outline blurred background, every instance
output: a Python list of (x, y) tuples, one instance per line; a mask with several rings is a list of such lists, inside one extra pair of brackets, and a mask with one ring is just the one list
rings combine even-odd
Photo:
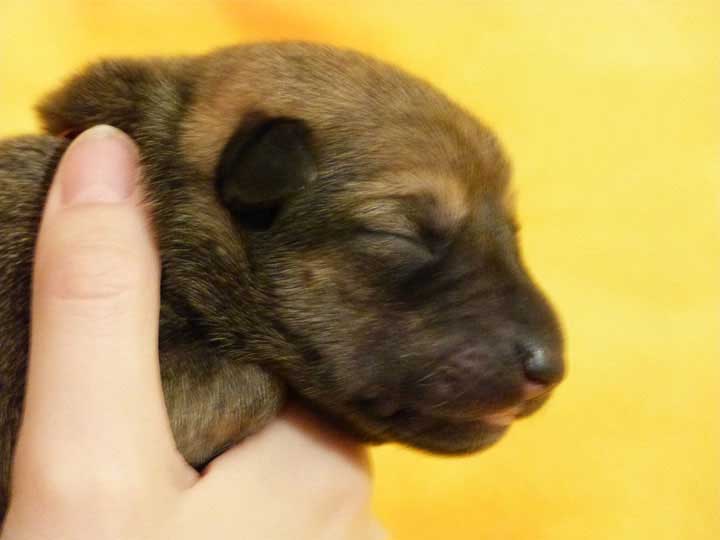
[(447, 539), (592, 540), (715, 540), (720, 537), (720, 355), (718, 324), (720, 253), (717, 180), (720, 176), (720, 3), (716, 0), (578, 2), (574, 0), (443, 1), (373, 0), (232, 1), (132, 0), (0, 0), (0, 137), (37, 131), (32, 104), (69, 74), (99, 56), (197, 53), (235, 42), (297, 38), (352, 47), (391, 61), (433, 82), (495, 129), (514, 162), (524, 249), (530, 268), (555, 302), (567, 331), (569, 378), (546, 408), (534, 417), (518, 423), (500, 444), (479, 456), (441, 459), (391, 445), (373, 451), (376, 474), (375, 509), (397, 540)]

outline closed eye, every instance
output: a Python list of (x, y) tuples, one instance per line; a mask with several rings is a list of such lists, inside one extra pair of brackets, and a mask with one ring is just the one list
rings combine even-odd
[(392, 241), (401, 241), (410, 244), (415, 247), (419, 248), (431, 253), (430, 247), (424, 242), (422, 238), (411, 233), (404, 233), (398, 232), (363, 228), (360, 234), (367, 235), (381, 241), (384, 239)]
[(413, 273), (436, 260), (436, 256), (427, 244), (419, 237), (408, 233), (364, 228), (357, 233), (354, 245), (360, 255), (372, 257), (367, 261), (369, 265), (379, 264), (388, 269), (393, 268), (397, 276)]
[(365, 229), (361, 232), (372, 235), (381, 236), (388, 236), (397, 238), (402, 239), (406, 241), (421, 244), (423, 243), (420, 237), (408, 232), (408, 233), (399, 232), (383, 230), (371, 229)]

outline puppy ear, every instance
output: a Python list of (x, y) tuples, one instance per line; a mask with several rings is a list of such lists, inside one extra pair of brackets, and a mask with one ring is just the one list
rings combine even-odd
[(37, 109), (44, 127), (51, 135), (72, 136), (94, 125), (104, 123), (117, 127), (134, 137), (153, 136), (164, 123), (160, 131), (168, 132), (173, 120), (177, 117), (191, 85), (187, 79), (188, 59), (152, 59), (148, 60), (116, 59), (103, 61), (92, 65), (66, 82), (60, 89), (52, 93), (39, 103)]
[(286, 199), (300, 191), (317, 176), (317, 167), (311, 148), (311, 131), (304, 121), (290, 118), (255, 119), (244, 122), (242, 127), (233, 135), (222, 153), (217, 170), (218, 191), (222, 202), (231, 212), (238, 223), (248, 228), (257, 230), (269, 228)]

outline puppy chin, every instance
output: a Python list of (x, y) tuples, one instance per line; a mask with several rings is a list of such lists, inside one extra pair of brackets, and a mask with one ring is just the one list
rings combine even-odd
[(457, 455), (463, 455), (475, 453), (491, 447), (503, 437), (509, 429), (509, 425), (501, 425), (482, 422), (472, 423), (458, 423), (446, 420), (437, 420), (424, 431), (405, 433), (401, 431), (395, 434), (394, 439), (400, 442), (418, 449), (436, 454)]
[(365, 442), (378, 444), (388, 442), (395, 442), (433, 453), (451, 455), (466, 455), (484, 450), (495, 444), (507, 433), (514, 422), (535, 412), (547, 401), (549, 395), (541, 395), (528, 400), (520, 404), (477, 416), (465, 414), (455, 416), (439, 415), (407, 408), (402, 408), (380, 414), (365, 409), (349, 411), (338, 419), (341, 428)]
[(403, 444), (421, 450), (437, 454), (462, 455), (474, 453), (488, 448), (500, 440), (508, 430), (514, 418), (504, 418), (497, 414), (475, 420), (434, 417), (413, 412), (401, 410), (389, 417), (383, 418), (370, 417), (365, 415), (352, 414), (350, 418), (336, 419), (341, 429), (366, 443), (379, 444), (390, 442)]

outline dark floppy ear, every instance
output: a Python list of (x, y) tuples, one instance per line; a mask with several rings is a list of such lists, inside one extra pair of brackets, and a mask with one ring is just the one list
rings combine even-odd
[(281, 117), (268, 119), (256, 119), (244, 122), (242, 127), (236, 131), (222, 152), (217, 171), (218, 191), (222, 202), (231, 212), (238, 223), (251, 229), (266, 229), (270, 226), (287, 198), (303, 189), (308, 183), (313, 181), (317, 174), (316, 162), (311, 149), (311, 132), (305, 121)]
[(38, 104), (37, 109), (44, 127), (50, 134), (72, 136), (94, 125), (102, 123), (110, 124), (137, 138), (156, 138), (157, 134), (171, 132), (170, 125), (181, 116), (183, 104), (188, 98), (191, 87), (191, 65), (189, 59), (111, 59), (92, 64), (83, 71), (68, 80), (57, 90), (50, 94)]

